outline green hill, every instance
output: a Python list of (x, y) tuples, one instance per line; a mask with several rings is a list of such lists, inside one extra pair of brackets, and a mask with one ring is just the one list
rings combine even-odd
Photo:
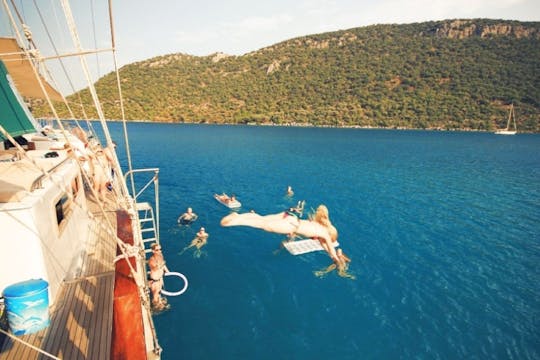
[[(519, 131), (540, 132), (540, 23), (477, 19), (430, 22), (401, 25), (377, 25), (296, 38), (240, 56), (229, 56), (222, 54), (200, 57), (181, 54), (171, 54), (128, 65), (121, 69), (122, 84), (127, 118), (174, 122), (235, 123), (307, 123), (315, 125), (492, 130), (505, 125), (509, 105), (514, 102)], [(115, 92), (116, 80), (112, 73), (99, 80), (97, 87), (107, 118), (120, 118)], [(83, 99), (89, 100), (88, 94), (83, 92)]]

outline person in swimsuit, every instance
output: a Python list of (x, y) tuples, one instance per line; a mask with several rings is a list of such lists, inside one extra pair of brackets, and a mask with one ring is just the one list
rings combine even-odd
[(161, 291), (163, 287), (163, 277), (165, 273), (169, 271), (166, 266), (161, 247), (158, 243), (153, 243), (151, 247), (153, 254), (148, 260), (148, 264), (150, 269), (149, 280), (149, 285), (152, 295), (152, 304), (155, 310), (162, 310), (166, 307), (167, 301), (161, 297)]
[(230, 197), (226, 194), (224, 193), (220, 195), (216, 194), (214, 196), (219, 199), (219, 200), (228, 204), (229, 204), (232, 202), (236, 201), (235, 195), (234, 194)]
[(180, 255), (184, 253), (187, 249), (194, 247), (196, 247), (195, 253), (195, 257), (200, 257), (201, 255), (201, 249), (207, 242), (209, 236), (210, 235), (206, 232), (204, 227), (201, 227), (199, 231), (196, 233), (196, 237), (191, 241), (190, 245), (184, 248), (179, 254)]
[(337, 230), (332, 224), (329, 218), (328, 208), (324, 205), (319, 205), (314, 215), (308, 220), (301, 219), (293, 213), (287, 211), (276, 214), (272, 214), (263, 216), (253, 212), (239, 214), (234, 212), (224, 217), (221, 221), (221, 225), (225, 227), (232, 226), (247, 226), (261, 229), (270, 232), (289, 235), (292, 234), (298, 234), (309, 238), (313, 238), (319, 240), (322, 246), (334, 262), (342, 264), (343, 260), (338, 257), (334, 247), (333, 243), (337, 241), (338, 234)]
[(293, 191), (291, 186), (289, 186), (287, 187), (286, 196), (291, 197), (294, 195), (294, 191)]
[(203, 239), (207, 239), (209, 235), (208, 232), (207, 234), (204, 227), (201, 227), (199, 231), (198, 231), (196, 235), (198, 236), (196, 237)]
[(176, 221), (180, 224), (189, 223), (195, 221), (197, 218), (197, 214), (193, 212), (192, 208), (190, 207), (188, 207), (186, 211), (186, 212), (179, 216), (178, 220)]

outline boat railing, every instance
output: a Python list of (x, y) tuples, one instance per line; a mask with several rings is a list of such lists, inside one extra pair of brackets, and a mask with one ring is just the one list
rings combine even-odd
[(44, 173), (34, 180), (30, 188), (30, 191), (34, 191), (34, 190), (42, 187), (43, 180), (47, 177), (54, 173), (56, 171), (64, 164), (71, 159), (68, 156), (56, 165), (47, 171), (47, 173)]
[[(153, 191), (154, 199), (153, 199), (155, 211), (155, 232), (156, 242), (159, 243), (159, 233), (160, 235), (159, 226), (160, 222), (159, 197), (159, 168), (147, 168), (143, 169), (133, 169), (128, 171), (123, 175), (127, 184), (128, 177), (131, 177), (132, 191), (132, 197), (135, 204), (138, 204), (138, 199), (142, 197), (142, 195), (148, 191)], [(143, 183), (136, 183), (134, 178), (136, 174), (146, 174), (146, 176), (151, 175), (150, 179), (143, 179)], [(137, 187), (136, 188), (136, 184), (141, 186)]]

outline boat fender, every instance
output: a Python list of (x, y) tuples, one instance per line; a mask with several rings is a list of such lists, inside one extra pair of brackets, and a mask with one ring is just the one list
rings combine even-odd
[(161, 289), (161, 293), (164, 295), (169, 296), (177, 296), (181, 295), (187, 290), (188, 286), (188, 281), (186, 277), (182, 274), (178, 272), (168, 272), (163, 275), (165, 276), (176, 276), (180, 278), (184, 281), (184, 287), (180, 290), (176, 292), (174, 292), (166, 291), (165, 289)]

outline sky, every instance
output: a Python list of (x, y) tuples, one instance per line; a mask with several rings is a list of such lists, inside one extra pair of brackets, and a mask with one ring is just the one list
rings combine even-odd
[[(180, 53), (201, 56), (221, 52), (232, 55), (242, 55), (295, 37), (378, 24), (396, 23), (400, 24), (436, 20), (482, 18), (529, 21), (540, 21), (540, 0), (274, 0), (270, 1), (236, 0), (219, 1), (215, 0), (113, 0), (114, 29), (119, 66), (161, 55)], [(84, 48), (106, 48), (111, 46), (104, 40), (110, 41), (108, 19), (105, 13), (107, 6), (100, 0), (75, 0), (71, 6), (78, 25), (81, 39), (91, 39), (96, 32), (95, 39), (85, 43)], [(55, 10), (51, 0), (36, 0), (45, 19), (53, 20), (59, 17), (60, 10)], [(34, 1), (24, 0), (14, 0), (16, 4), (22, 4), (22, 14), (28, 18), (28, 22), (40, 20), (37, 15), (32, 15)], [(112, 60), (99, 60), (99, 75), (103, 75), (112, 69)], [(0, 36), (7, 25), (7, 18), (2, 7), (0, 11)], [(34, 28), (36, 33), (45, 33)]]
[(152, 1), (133, 0), (116, 2), (114, 8), (118, 19), (116, 23), (120, 47), (126, 59), (145, 59), (153, 56), (179, 52), (195, 55), (207, 55), (218, 52), (234, 55), (241, 55), (295, 37), (376, 24), (421, 22), (425, 21), (462, 18), (486, 18), (529, 21), (540, 21), (540, 0), (534, 0), (274, 0), (270, 1), (236, 0), (219, 1), (211, 0), (183, 1), (156, 0)]

